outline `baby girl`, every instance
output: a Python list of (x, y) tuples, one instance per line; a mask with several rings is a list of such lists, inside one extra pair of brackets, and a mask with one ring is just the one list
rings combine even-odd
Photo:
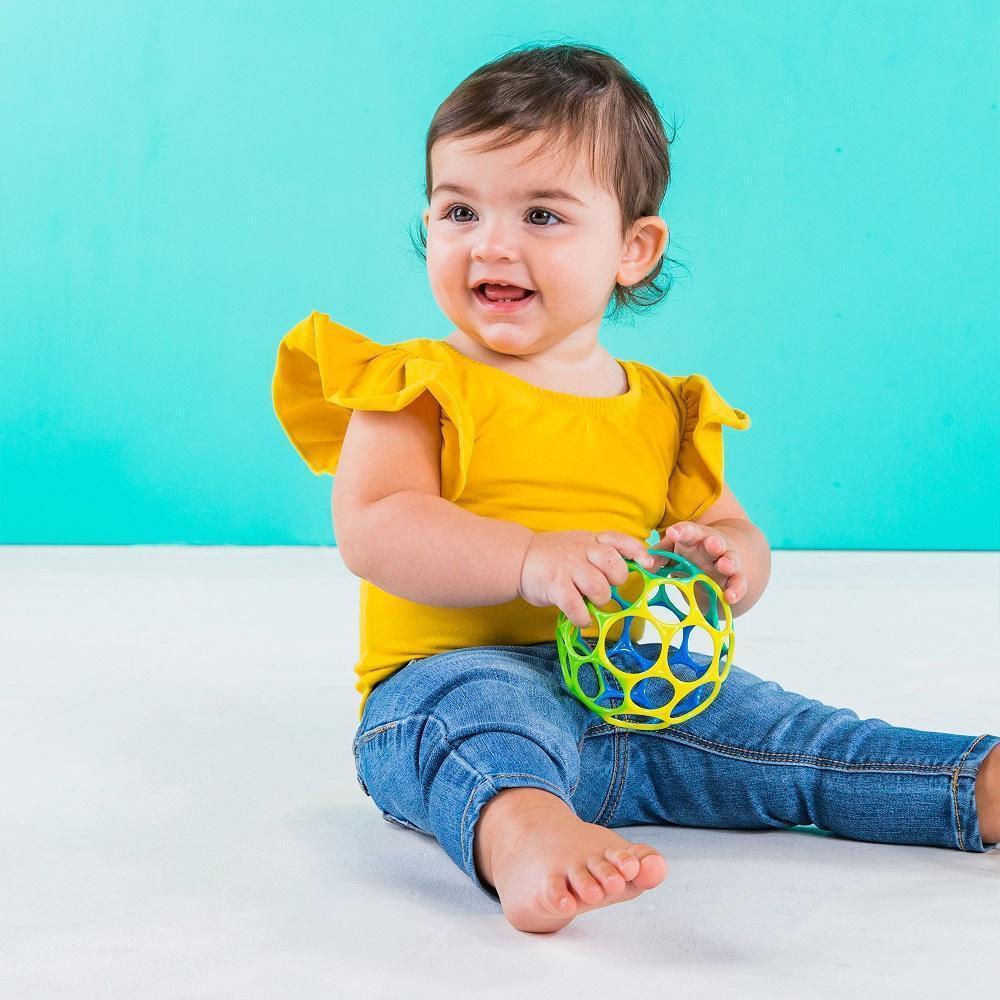
[[(685, 722), (655, 730), (626, 730), (595, 715), (563, 686), (554, 631), (561, 611), (589, 637), (596, 634), (586, 600), (600, 609), (638, 576), (626, 559), (657, 570), (667, 563), (643, 542), (657, 528), (660, 548), (686, 557), (718, 584), (737, 617), (752, 609), (768, 584), (769, 543), (723, 477), (722, 426), (746, 430), (750, 417), (727, 403), (704, 375), (670, 376), (643, 362), (614, 358), (599, 341), (602, 318), (663, 299), (669, 282), (659, 282), (670, 231), (658, 213), (670, 178), (669, 141), (650, 93), (618, 60), (597, 47), (562, 45), (519, 47), (472, 73), (437, 108), (426, 139), (426, 263), (432, 294), (453, 328), (443, 339), (415, 338), (384, 346), (314, 311), (281, 339), (273, 385), (274, 410), (293, 445), (315, 473), (336, 473), (333, 507), (336, 538), (345, 565), (361, 579), (358, 682), (362, 702), (354, 749), (358, 779), (386, 820), (432, 837), (520, 931), (553, 932), (588, 910), (637, 898), (665, 880), (668, 861), (652, 846), (623, 837), (612, 828), (645, 824), (761, 829), (811, 824), (852, 839), (983, 852), (1000, 838), (1000, 739), (902, 728), (793, 693), (734, 664), (713, 703)], [(662, 645), (654, 640), (639, 646), (654, 661)]]

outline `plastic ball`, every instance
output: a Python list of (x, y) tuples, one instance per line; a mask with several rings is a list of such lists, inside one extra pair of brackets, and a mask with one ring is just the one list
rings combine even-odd
[[(595, 623), (586, 629), (597, 634), (589, 637), (561, 611), (557, 621), (556, 639), (565, 688), (607, 723), (632, 730), (655, 730), (682, 723), (706, 709), (716, 697), (729, 672), (735, 645), (732, 611), (716, 582), (685, 558), (673, 552), (657, 550), (653, 553), (668, 563), (655, 572), (626, 559), (630, 573), (626, 584), (611, 587), (612, 599), (604, 611), (584, 599)], [(660, 642), (659, 653), (652, 659), (634, 646), (634, 638), (642, 644)], [(643, 642), (642, 634), (648, 622), (656, 637)]]

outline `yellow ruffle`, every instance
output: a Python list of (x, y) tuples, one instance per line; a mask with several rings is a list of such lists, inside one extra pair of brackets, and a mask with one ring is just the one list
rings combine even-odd
[(730, 406), (704, 376), (693, 374), (684, 378), (678, 385), (684, 425), (675, 466), (669, 480), (665, 514), (660, 530), (678, 521), (697, 519), (721, 496), (724, 481), (724, 460), (722, 424), (738, 430), (750, 428), (751, 419), (744, 411)]
[(290, 330), (280, 342), (272, 384), (272, 397), (275, 413), (292, 444), (315, 474), (335, 474), (352, 410), (399, 411), (425, 391), (431, 392), (441, 408), (442, 446), (441, 468), (442, 496), (454, 502), (464, 489), (474, 435), (472, 419), (457, 390), (449, 368), (443, 362), (425, 358), (402, 346), (382, 345), (345, 326), (331, 321), (329, 315), (315, 311)]

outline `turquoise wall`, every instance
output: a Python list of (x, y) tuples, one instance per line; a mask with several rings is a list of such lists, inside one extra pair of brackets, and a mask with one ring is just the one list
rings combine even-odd
[(315, 478), (292, 450), (270, 408), (269, 386), (278, 339), (314, 308), (382, 342), (449, 333), (406, 232), (423, 208), (423, 137), (434, 108), (466, 73), (506, 49), (527, 41), (589, 41), (611, 50), (644, 81), (676, 131), (672, 183), (661, 211), (672, 228), (670, 255), (684, 264), (667, 302), (632, 325), (605, 326), (608, 350), (676, 374), (700, 371), (754, 420), (749, 432), (727, 431), (727, 480), (776, 548), (995, 549), (999, 547), (998, 319), (1000, 315), (999, 3), (439, 2), (435, 4), (229, 3), (7, 3), (0, 6), (0, 389), (0, 541), (8, 543), (330, 544), (330, 477)]

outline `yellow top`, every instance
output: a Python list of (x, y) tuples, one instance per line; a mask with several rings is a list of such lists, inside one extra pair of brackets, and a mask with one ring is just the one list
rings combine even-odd
[[(641, 362), (619, 360), (628, 378), (629, 391), (614, 397), (583, 397), (539, 387), (505, 371), (470, 358), (443, 341), (418, 338), (383, 346), (315, 311), (291, 329), (280, 342), (272, 388), (274, 410), (292, 444), (315, 474), (334, 474), (352, 410), (397, 411), (428, 390), (441, 407), (441, 493), (444, 498), (479, 515), (518, 522), (536, 531), (574, 530), (619, 531), (641, 540), (677, 521), (697, 518), (719, 498), (723, 484), (722, 424), (742, 430), (751, 425), (747, 414), (730, 406), (703, 375), (668, 376)], [(411, 661), (451, 649), (487, 645), (524, 645), (554, 640), (559, 608), (533, 606), (519, 598), (492, 607), (448, 608), (417, 604), (360, 581), (360, 658), (355, 666), (362, 713), (372, 687)]]

